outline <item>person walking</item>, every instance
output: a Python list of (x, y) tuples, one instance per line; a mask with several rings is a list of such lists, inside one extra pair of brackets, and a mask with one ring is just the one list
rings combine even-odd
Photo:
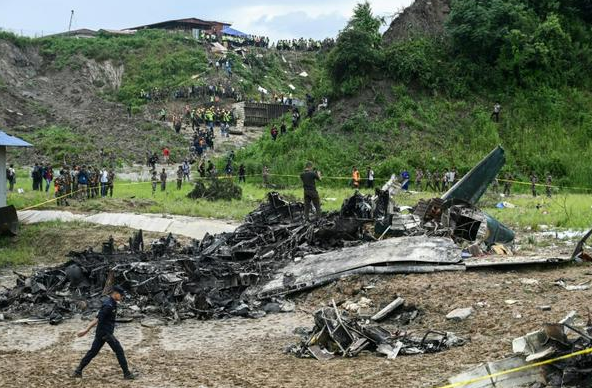
[(311, 205), (313, 205), (315, 209), (315, 214), (317, 218), (320, 216), (321, 212), (320, 198), (316, 188), (316, 180), (321, 181), (321, 175), (320, 171), (313, 170), (313, 163), (309, 161), (306, 163), (304, 172), (300, 176), (301, 180), (303, 184), (304, 198), (304, 210), (305, 220), (310, 221), (309, 216), (311, 208)]
[(73, 378), (81, 378), (84, 369), (99, 352), (105, 343), (109, 345), (115, 354), (122, 370), (124, 379), (129, 380), (135, 379), (135, 375), (130, 372), (123, 348), (114, 335), (117, 305), (123, 298), (124, 294), (124, 289), (116, 284), (107, 299), (103, 301), (102, 306), (95, 319), (83, 330), (77, 333), (77, 337), (82, 337), (89, 333), (92, 328), (96, 326), (95, 337), (91, 347), (72, 374)]

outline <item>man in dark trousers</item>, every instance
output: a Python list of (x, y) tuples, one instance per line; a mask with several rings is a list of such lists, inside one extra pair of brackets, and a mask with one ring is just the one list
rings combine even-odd
[(314, 205), (316, 217), (319, 217), (321, 213), (320, 198), (318, 193), (316, 189), (316, 181), (321, 179), (321, 175), (320, 171), (313, 170), (313, 166), (312, 162), (307, 162), (305, 168), (304, 172), (300, 176), (303, 184), (304, 194), (304, 206), (305, 218), (308, 222), (311, 205)]
[(99, 352), (106, 342), (114, 352), (123, 371), (124, 379), (129, 380), (135, 379), (135, 376), (130, 372), (123, 349), (119, 341), (115, 338), (114, 334), (117, 306), (117, 302), (121, 301), (125, 292), (121, 286), (113, 286), (109, 297), (103, 302), (102, 306), (95, 319), (89, 324), (87, 328), (77, 333), (78, 337), (84, 337), (92, 328), (96, 326), (95, 338), (90, 349), (83, 358), (78, 366), (73, 373), (71, 377), (81, 378), (83, 370)]

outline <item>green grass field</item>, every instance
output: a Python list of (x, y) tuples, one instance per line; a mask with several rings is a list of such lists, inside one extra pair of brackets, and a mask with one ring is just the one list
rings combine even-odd
[[(247, 183), (242, 185), (243, 195), (241, 200), (223, 201), (193, 200), (185, 196), (192, 188), (192, 183), (185, 182), (181, 190), (177, 190), (174, 181), (170, 182), (166, 191), (162, 192), (159, 186), (153, 197), (150, 182), (133, 183), (122, 181), (116, 181), (113, 198), (94, 199), (81, 201), (71, 199), (69, 207), (63, 209), (75, 212), (93, 212), (106, 211), (110, 212), (163, 213), (224, 219), (240, 220), (266, 198), (266, 192), (273, 190), (278, 191), (291, 200), (302, 199), (302, 191), (296, 177), (272, 177), (271, 181), (273, 188), (266, 189), (261, 185), (259, 177), (250, 177)], [(536, 198), (524, 193), (514, 195), (508, 198), (502, 198), (498, 195), (487, 193), (480, 202), (482, 208), (501, 221), (514, 228), (538, 230), (542, 224), (552, 228), (570, 228), (585, 229), (592, 226), (592, 195), (558, 192), (551, 198), (540, 196)], [(8, 203), (14, 205), (19, 210), (48, 201), (35, 209), (58, 209), (54, 200), (44, 192), (32, 192), (30, 179), (20, 176), (16, 187), (26, 190), (22, 195), (16, 192), (8, 194)], [(322, 199), (323, 210), (338, 210), (344, 199), (352, 195), (355, 191), (347, 185), (347, 180), (334, 182), (324, 181), (319, 186), (319, 192)], [(421, 198), (430, 198), (437, 194), (428, 192), (399, 194), (395, 201), (402, 205), (413, 205)], [(495, 205), (502, 201), (506, 201), (517, 206), (513, 208), (496, 209)], [(372, 190), (362, 189), (363, 194), (370, 194)]]

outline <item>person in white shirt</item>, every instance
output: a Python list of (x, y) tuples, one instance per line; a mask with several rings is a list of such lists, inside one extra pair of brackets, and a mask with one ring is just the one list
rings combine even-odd
[(107, 169), (103, 169), (100, 173), (101, 196), (101, 197), (105, 197), (107, 194), (107, 190), (109, 178)]

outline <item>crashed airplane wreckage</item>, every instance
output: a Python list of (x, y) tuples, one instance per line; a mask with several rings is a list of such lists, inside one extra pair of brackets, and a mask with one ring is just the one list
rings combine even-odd
[(499, 146), (440, 198), (420, 202), (407, 213), (400, 211), (390, 198), (396, 186), (393, 181), (373, 196), (363, 196), (358, 193), (345, 201), (340, 211), (325, 214), (312, 222), (304, 222), (302, 203), (291, 203), (282, 199), (278, 193), (268, 193), (268, 200), (248, 215), (244, 223), (231, 233), (209, 235), (187, 247), (180, 247), (172, 236), (155, 241), (148, 250), (144, 250), (141, 232), (131, 240), (125, 252), (117, 252), (112, 241), (105, 243), (102, 252), (85, 251), (70, 254), (71, 260), (61, 266), (39, 270), (29, 277), (19, 275), (16, 288), (0, 291), (0, 309), (6, 316), (19, 315), (33, 316), (56, 323), (64, 317), (98, 308), (99, 296), (106, 293), (112, 284), (120, 284), (131, 293), (121, 310), (129, 317), (156, 314), (178, 319), (195, 318), (205, 319), (232, 315), (258, 317), (264, 314), (262, 307), (265, 302), (284, 295), (312, 288), (351, 274), (412, 273), (443, 271), (458, 271), (486, 266), (566, 261), (570, 258), (520, 257), (507, 257), (502, 260), (474, 257), (498, 244), (512, 243), (514, 233), (475, 206), (477, 202), (504, 163), (504, 151)]

